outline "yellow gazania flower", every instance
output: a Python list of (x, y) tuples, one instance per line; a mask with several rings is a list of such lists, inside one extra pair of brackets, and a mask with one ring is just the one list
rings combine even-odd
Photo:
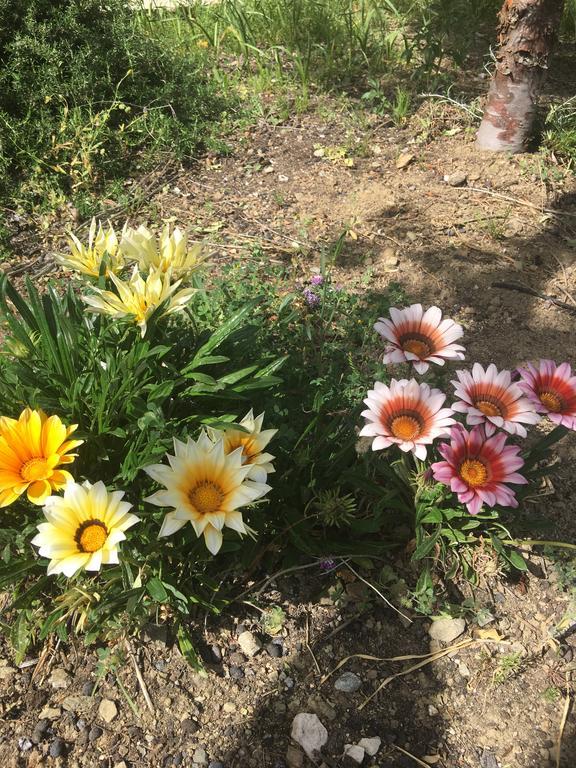
[(144, 500), (157, 506), (173, 507), (174, 511), (166, 514), (158, 537), (170, 536), (190, 521), (198, 537), (203, 535), (207, 547), (212, 554), (216, 554), (221, 547), (223, 539), (222, 530), (225, 525), (243, 535), (251, 532), (244, 524), (240, 508), (262, 497), (270, 490), (270, 485), (246, 479), (251, 467), (242, 465), (242, 451), (238, 449), (229, 454), (225, 453), (223, 440), (214, 443), (203, 431), (197, 441), (190, 439), (185, 443), (174, 439), (174, 456), (168, 455), (169, 466), (159, 464), (144, 468), (147, 474), (165, 487)]
[(90, 225), (87, 248), (72, 232), (68, 240), (68, 244), (71, 252), (69, 256), (59, 254), (55, 256), (55, 260), (66, 268), (74, 270), (93, 277), (99, 277), (102, 261), (106, 253), (108, 257), (108, 266), (106, 271), (107, 275), (114, 272), (119, 272), (125, 265), (124, 259), (119, 247), (118, 238), (113, 228), (109, 223), (107, 231), (103, 229), (102, 224), (93, 218)]
[(86, 481), (81, 485), (72, 481), (66, 486), (63, 497), (51, 496), (45, 501), (44, 512), (47, 521), (38, 525), (38, 533), (31, 542), (39, 547), (40, 556), (49, 558), (48, 575), (62, 573), (69, 578), (80, 570), (98, 571), (102, 564), (118, 563), (118, 543), (126, 538), (125, 531), (139, 521), (138, 517), (128, 512), (133, 505), (122, 501), (125, 492), (119, 491), (109, 492), (102, 481), (93, 484)]
[(274, 456), (263, 451), (278, 430), (274, 429), (262, 430), (264, 412), (254, 419), (252, 408), (239, 424), (247, 431), (243, 431), (232, 426), (221, 431), (219, 430), (209, 429), (209, 435), (214, 440), (223, 439), (225, 453), (228, 454), (241, 447), (242, 451), (241, 457), (243, 465), (249, 465), (249, 472), (247, 477), (258, 482), (264, 483), (268, 474), (275, 471), (272, 462)]
[(206, 258), (201, 245), (197, 244), (188, 249), (186, 233), (177, 228), (170, 234), (170, 225), (166, 225), (157, 241), (155, 235), (143, 225), (136, 230), (130, 229), (125, 230), (121, 241), (120, 248), (125, 257), (138, 262), (140, 270), (145, 273), (152, 269), (156, 269), (166, 273), (169, 269), (174, 277), (188, 277), (201, 267)]
[(161, 316), (167, 315), (183, 309), (194, 293), (196, 289), (188, 288), (177, 291), (181, 281), (170, 284), (170, 272), (162, 273), (157, 270), (152, 269), (145, 281), (141, 276), (137, 266), (128, 282), (122, 280), (112, 273), (110, 277), (118, 293), (110, 291), (94, 288), (96, 294), (82, 297), (83, 301), (88, 305), (91, 311), (103, 314), (107, 314), (115, 318), (130, 318), (140, 327), (143, 338), (147, 328), (147, 322), (160, 305), (169, 301)]
[(58, 491), (73, 479), (69, 472), (57, 468), (61, 465), (72, 463), (76, 455), (69, 452), (82, 444), (83, 440), (68, 440), (69, 436), (77, 429), (77, 425), (65, 426), (58, 416), (47, 416), (43, 411), (26, 408), (17, 420), (6, 417), (0, 417), (0, 507), (9, 506), (26, 490), (28, 499), (35, 504), (42, 505), (52, 491)]

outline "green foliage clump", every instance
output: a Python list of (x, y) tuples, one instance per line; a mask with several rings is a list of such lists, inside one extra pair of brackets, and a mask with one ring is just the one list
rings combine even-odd
[(10, 193), (15, 182), (23, 183), (22, 194), (27, 196), (28, 204), (46, 195), (48, 189), (68, 194), (71, 190), (92, 189), (116, 176), (126, 177), (136, 166), (146, 161), (141, 152), (152, 154), (168, 148), (179, 157), (191, 154), (201, 145), (206, 123), (218, 116), (222, 107), (202, 67), (201, 51), (181, 50), (159, 38), (125, 0), (110, 0), (104, 4), (96, 0), (0, 0), (0, 194)]

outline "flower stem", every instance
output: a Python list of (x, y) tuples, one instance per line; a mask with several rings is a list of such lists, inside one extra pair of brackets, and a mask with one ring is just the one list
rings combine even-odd
[(521, 540), (507, 539), (509, 540), (502, 540), (503, 544), (515, 546), (527, 545), (532, 546), (545, 546), (565, 548), (576, 550), (576, 544), (572, 544), (567, 542), (544, 540), (523, 539)]

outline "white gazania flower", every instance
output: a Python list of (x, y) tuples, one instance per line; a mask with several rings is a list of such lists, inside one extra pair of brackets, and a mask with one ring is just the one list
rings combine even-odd
[(421, 304), (415, 304), (403, 309), (390, 308), (390, 319), (380, 318), (373, 328), (388, 342), (383, 360), (387, 364), (392, 363), (411, 362), (418, 373), (423, 374), (428, 370), (430, 362), (443, 366), (447, 359), (464, 359), (464, 346), (453, 343), (463, 335), (462, 327), (450, 319), (443, 319), (441, 310), (434, 306), (424, 311)]
[(426, 383), (418, 383), (415, 379), (398, 381), (393, 379), (389, 387), (379, 381), (375, 383), (374, 390), (370, 390), (364, 402), (369, 408), (361, 414), (369, 421), (359, 433), (361, 437), (373, 437), (372, 450), (380, 450), (395, 444), (404, 452), (412, 452), (418, 459), (425, 460), (427, 453), (426, 445), (432, 444), (435, 439), (449, 434), (451, 425), (455, 424), (451, 408), (441, 408), (446, 398), (445, 394), (436, 389), (431, 389)]
[(257, 482), (264, 483), (268, 474), (275, 471), (271, 462), (275, 456), (263, 451), (278, 430), (274, 429), (262, 430), (264, 412), (254, 419), (252, 408), (248, 413), (239, 423), (243, 430), (231, 426), (222, 430), (209, 429), (208, 433), (212, 440), (216, 441), (222, 439), (226, 455), (241, 447), (242, 465), (249, 465), (250, 469), (247, 477)]
[(194, 294), (196, 289), (192, 288), (177, 290), (181, 282), (170, 283), (170, 272), (163, 273), (157, 270), (151, 269), (145, 281), (141, 276), (136, 265), (129, 281), (125, 282), (112, 273), (110, 277), (118, 293), (94, 288), (95, 294), (82, 296), (83, 301), (89, 306), (90, 311), (109, 315), (115, 318), (130, 318), (140, 327), (142, 337), (146, 335), (147, 323), (151, 316), (166, 302), (161, 317), (182, 310)]
[(120, 248), (125, 257), (138, 262), (139, 268), (143, 273), (153, 269), (163, 272), (170, 270), (174, 277), (188, 277), (202, 266), (206, 258), (202, 245), (197, 244), (189, 248), (186, 234), (176, 227), (171, 234), (169, 225), (166, 225), (157, 241), (154, 234), (142, 225), (135, 230), (127, 229), (123, 234)]
[(128, 512), (133, 505), (122, 501), (125, 492), (119, 491), (109, 492), (101, 480), (93, 485), (87, 481), (81, 485), (72, 481), (66, 485), (63, 497), (53, 495), (47, 499), (43, 509), (47, 521), (38, 525), (38, 533), (32, 541), (39, 549), (40, 555), (50, 559), (47, 574), (62, 573), (69, 578), (81, 570), (98, 571), (102, 564), (118, 563), (118, 544), (126, 538), (125, 531), (139, 521), (138, 517)]
[(101, 223), (93, 217), (89, 230), (87, 247), (71, 232), (68, 242), (71, 254), (67, 256), (60, 254), (55, 255), (55, 260), (65, 268), (74, 270), (93, 277), (99, 277), (103, 260), (106, 254), (108, 261), (106, 274), (118, 272), (124, 267), (124, 260), (119, 248), (117, 236), (112, 226), (108, 223), (108, 229), (104, 230)]
[(159, 464), (145, 468), (146, 473), (166, 488), (155, 493), (144, 500), (157, 506), (175, 508), (164, 517), (159, 537), (169, 536), (190, 522), (199, 538), (203, 534), (207, 548), (215, 555), (221, 548), (223, 539), (222, 530), (226, 526), (242, 535), (251, 532), (245, 525), (239, 508), (249, 504), (264, 496), (271, 489), (268, 485), (248, 479), (251, 466), (242, 464), (242, 452), (240, 448), (226, 455), (223, 439), (214, 443), (203, 431), (198, 440), (188, 439), (186, 444), (174, 438), (174, 456), (167, 454), (170, 466)]
[(485, 370), (479, 363), (475, 363), (471, 372), (463, 370), (455, 372), (459, 380), (452, 381), (458, 401), (452, 405), (453, 410), (466, 414), (466, 422), (470, 425), (485, 424), (486, 434), (489, 438), (499, 427), (511, 434), (526, 438), (527, 434), (524, 424), (536, 424), (541, 418), (530, 401), (519, 386), (511, 381), (511, 371), (504, 370), (499, 372), (494, 364), (490, 364)]

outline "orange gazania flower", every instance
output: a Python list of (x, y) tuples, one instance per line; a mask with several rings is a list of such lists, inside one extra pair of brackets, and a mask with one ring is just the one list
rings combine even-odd
[(69, 472), (58, 468), (74, 461), (76, 455), (69, 452), (82, 444), (83, 440), (67, 440), (76, 429), (77, 425), (65, 426), (58, 416), (47, 416), (43, 411), (26, 408), (20, 415), (18, 420), (6, 417), (0, 417), (0, 507), (7, 507), (26, 491), (29, 501), (41, 506), (52, 492), (62, 489), (72, 478)]
[(442, 408), (446, 396), (440, 390), (430, 388), (426, 383), (418, 383), (415, 379), (398, 381), (393, 379), (389, 387), (379, 381), (375, 383), (374, 390), (370, 390), (364, 402), (369, 408), (361, 413), (369, 421), (360, 432), (360, 436), (373, 437), (372, 450), (380, 450), (395, 444), (404, 452), (412, 452), (418, 459), (425, 460), (427, 453), (426, 445), (431, 445), (436, 438), (448, 435), (451, 427), (455, 422), (451, 408)]
[(383, 359), (386, 364), (406, 362), (412, 363), (416, 371), (421, 374), (427, 371), (431, 362), (443, 366), (447, 359), (464, 360), (464, 347), (454, 342), (463, 336), (463, 328), (451, 319), (443, 319), (441, 310), (434, 306), (424, 311), (421, 304), (415, 304), (403, 309), (390, 308), (390, 318), (380, 318), (373, 328), (388, 342)]
[(525, 438), (527, 434), (524, 424), (535, 424), (541, 419), (532, 404), (518, 385), (512, 382), (510, 371), (498, 371), (495, 365), (491, 364), (484, 370), (480, 364), (475, 363), (471, 371), (456, 371), (458, 380), (452, 381), (458, 401), (452, 405), (453, 410), (466, 414), (466, 422), (470, 425), (485, 424), (487, 436), (491, 436), (498, 428)]

